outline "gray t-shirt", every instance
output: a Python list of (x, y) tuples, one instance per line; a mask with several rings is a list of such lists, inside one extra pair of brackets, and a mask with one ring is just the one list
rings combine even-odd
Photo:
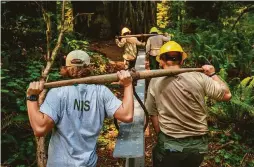
[(53, 167), (59, 166), (64, 167), (95, 167), (98, 158), (96, 154), (96, 143), (105, 117), (113, 117), (114, 113), (120, 106), (122, 102), (114, 96), (114, 95), (107, 87), (100, 85), (92, 85), (80, 84), (76, 86), (67, 86), (58, 88), (54, 88), (49, 91), (45, 100), (40, 109), (41, 112), (46, 114), (54, 120), (56, 127), (52, 132), (51, 140), (50, 140), (48, 152), (48, 160), (47, 167)]

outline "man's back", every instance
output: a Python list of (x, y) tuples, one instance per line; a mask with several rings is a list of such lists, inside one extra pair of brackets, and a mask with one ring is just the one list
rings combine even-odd
[(147, 43), (146, 48), (146, 52), (147, 52), (151, 51), (150, 52), (149, 54), (153, 56), (157, 56), (159, 54), (159, 50), (161, 46), (162, 46), (164, 42), (166, 42), (170, 40), (170, 37), (166, 37), (162, 35), (157, 35), (149, 37)]
[[(212, 97), (216, 99), (221, 99), (223, 96), (220, 85), (204, 74), (195, 72), (188, 73), (183, 73), (173, 77), (163, 77), (155, 79), (152, 79), (150, 85), (148, 92), (152, 94), (152, 96), (158, 98), (152, 99), (147, 98), (147, 102), (148, 110), (154, 106), (149, 106), (149, 100), (152, 100), (156, 102), (156, 108), (158, 113), (158, 117), (160, 124), (160, 128), (162, 132), (169, 136), (177, 138), (181, 138), (189, 136), (198, 136), (206, 134), (208, 130), (207, 128), (206, 115), (206, 108), (204, 98), (207, 95)], [(157, 112), (154, 109), (153, 112)]]
[(96, 165), (97, 158), (96, 151), (96, 142), (103, 123), (103, 121), (106, 116), (113, 117), (114, 112), (118, 109), (122, 102), (116, 98), (110, 90), (104, 86), (98, 85), (92, 85), (80, 84), (76, 86), (69, 86), (52, 89), (49, 92), (45, 100), (40, 109), (44, 113), (50, 116), (54, 121), (57, 129), (53, 131), (49, 146), (49, 157), (47, 166), (90, 166), (92, 167)]
[(123, 55), (126, 60), (132, 60), (136, 58), (138, 50), (137, 52), (137, 45), (140, 46), (140, 45), (144, 45), (145, 44), (141, 42), (135, 37), (128, 37), (126, 38), (122, 38), (120, 42), (117, 38), (116, 43), (119, 47), (124, 47), (124, 55)]

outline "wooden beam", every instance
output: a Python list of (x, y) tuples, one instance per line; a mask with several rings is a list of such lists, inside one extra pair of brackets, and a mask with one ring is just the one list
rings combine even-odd
[[(45, 83), (44, 88), (49, 88), (65, 86), (77, 84), (102, 84), (115, 82), (119, 81), (118, 77), (116, 73), (111, 74), (101, 75), (96, 76), (92, 76), (83, 78), (66, 80), (58, 81), (53, 82)], [(181, 69), (169, 69), (151, 70), (147, 70), (141, 71), (131, 72), (131, 75), (134, 80), (152, 78), (166, 76), (173, 76), (181, 73), (188, 72), (195, 72), (193, 71), (199, 72), (203, 72), (203, 69), (201, 68), (183, 68)]]

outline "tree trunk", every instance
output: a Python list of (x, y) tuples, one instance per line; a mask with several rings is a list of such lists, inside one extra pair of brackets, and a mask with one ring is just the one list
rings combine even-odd
[[(65, 32), (64, 24), (64, 20), (65, 12), (64, 13), (65, 5), (65, 1), (63, 1), (62, 4), (61, 19), (60, 26), (60, 30), (57, 41), (56, 45), (53, 50), (50, 56), (48, 54), (49, 59), (47, 60), (47, 64), (44, 71), (42, 72), (42, 76), (41, 80), (47, 81), (46, 80), (46, 79), (50, 71), (58, 52), (60, 48), (64, 32)], [(47, 163), (47, 158), (45, 150), (45, 137), (36, 137), (37, 149), (37, 161), (38, 167), (45, 167)], [(47, 90), (45, 88), (41, 94), (40, 93), (39, 100), (39, 105), (41, 105), (45, 99)], [(49, 22), (51, 22), (50, 18), (49, 18), (45, 20), (46, 24), (47, 25), (52, 24)], [(44, 10), (43, 6), (41, 6), (42, 8), (43, 15), (46, 15), (46, 11)], [(47, 34), (47, 38), (50, 39), (48, 36), (48, 35), (52, 33), (50, 32), (45, 33)], [(50, 48), (46, 48), (48, 49), (48, 53), (50, 53)], [(47, 31), (50, 31), (52, 29), (47, 29)], [(51, 41), (47, 40), (47, 44), (48, 43)]]
[[(74, 31), (85, 35), (89, 37), (98, 38), (98, 35), (105, 23), (102, 20), (99, 24), (94, 22), (99, 15), (102, 15), (104, 20), (109, 21), (110, 25), (111, 33), (112, 31), (111, 37), (115, 36), (120, 34), (121, 29), (126, 26), (130, 28), (133, 34), (138, 33), (147, 33), (152, 26), (156, 26), (156, 2), (150, 1), (113, 1), (111, 2), (104, 2), (106, 3), (100, 2), (85, 2), (72, 2), (73, 6), (73, 11), (74, 15), (78, 13), (90, 12), (94, 14), (90, 23), (91, 25), (90, 27), (85, 24), (87, 18), (80, 18), (76, 20), (74, 27)], [(96, 27), (92, 25), (97, 24)], [(103, 35), (106, 36), (108, 35)]]

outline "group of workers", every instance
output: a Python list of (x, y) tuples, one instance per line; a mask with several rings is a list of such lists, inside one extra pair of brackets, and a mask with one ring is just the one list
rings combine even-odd
[(146, 65), (149, 64), (149, 69), (151, 70), (155, 69), (159, 69), (159, 64), (157, 60), (156, 62), (156, 56), (159, 55), (159, 51), (162, 45), (166, 42), (170, 41), (170, 37), (167, 33), (163, 34), (159, 34), (159, 30), (155, 27), (152, 27), (150, 30), (151, 38), (150, 36), (145, 44), (145, 42), (141, 42), (135, 37), (130, 36), (131, 32), (129, 28), (125, 27), (121, 30), (121, 35), (124, 36), (120, 41), (118, 36), (116, 36), (116, 44), (120, 47), (124, 47), (124, 51), (123, 56), (124, 61), (125, 69), (128, 70), (135, 67), (135, 63), (137, 58), (138, 52), (137, 46), (144, 46), (146, 51)]
[[(48, 157), (47, 166), (50, 167), (60, 166), (65, 167), (74, 166), (81, 167), (95, 167), (98, 159), (96, 152), (96, 142), (106, 117), (114, 117), (120, 121), (129, 123), (133, 121), (134, 109), (133, 89), (132, 78), (128, 70), (117, 71), (120, 83), (124, 88), (124, 95), (122, 101), (117, 98), (105, 85), (85, 84), (81, 84), (50, 89), (42, 105), (40, 107), (38, 101), (39, 94), (43, 91), (44, 85), (43, 81), (35, 82), (31, 82), (27, 90), (27, 106), (30, 123), (36, 136), (43, 136), (52, 131), (51, 137), (48, 149)], [(230, 91), (226, 84), (216, 75), (215, 68), (211, 65), (203, 65), (204, 73), (198, 72), (189, 72), (176, 75), (177, 76), (153, 78), (150, 82), (147, 93), (147, 98), (145, 104), (150, 116), (154, 128), (157, 135), (157, 143), (153, 150), (152, 158), (154, 167), (197, 167), (202, 163), (204, 156), (208, 149), (208, 141), (207, 139), (208, 127), (206, 118), (207, 114), (205, 102), (205, 96), (220, 101), (228, 101), (231, 97)], [(159, 65), (163, 69), (180, 69), (187, 55), (179, 44), (162, 35), (156, 35), (149, 38), (146, 44), (146, 48), (147, 53), (151, 69), (157, 69)], [(66, 66), (62, 67), (61, 74), (70, 78), (78, 78), (87, 76), (86, 70), (90, 65), (90, 57), (86, 52), (79, 50), (75, 50), (68, 54), (66, 60)], [(136, 45), (145, 45), (134, 37), (126, 38), (116, 39), (117, 46), (125, 47), (123, 58), (127, 69), (134, 67), (137, 54), (137, 50)], [(126, 28), (122, 30), (122, 35), (130, 34), (130, 30)], [(159, 33), (154, 27), (150, 33)]]

